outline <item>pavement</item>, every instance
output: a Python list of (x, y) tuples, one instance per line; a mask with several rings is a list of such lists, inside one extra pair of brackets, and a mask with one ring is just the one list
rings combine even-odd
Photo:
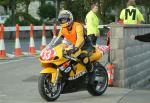
[[(40, 62), (39, 64), (38, 58), (34, 57), (24, 57), (26, 58), (21, 58), (14, 60), (10, 60), (0, 61), (0, 103), (48, 103), (42, 99), (38, 92), (37, 84), (39, 75), (39, 73), (41, 69)], [(130, 89), (114, 87), (109, 87), (106, 91), (102, 96), (95, 96), (97, 97), (92, 96), (86, 91), (79, 92), (67, 94), (62, 94), (59, 99), (54, 102), (57, 103), (104, 103), (150, 103), (150, 89), (148, 88), (141, 88), (141, 90)]]

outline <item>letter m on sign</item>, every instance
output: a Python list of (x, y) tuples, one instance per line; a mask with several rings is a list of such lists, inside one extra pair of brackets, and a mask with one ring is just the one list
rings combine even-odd
[(135, 20), (136, 14), (136, 9), (131, 9), (133, 10), (128, 9), (125, 9), (125, 19), (127, 20), (129, 16), (132, 16), (132, 20)]

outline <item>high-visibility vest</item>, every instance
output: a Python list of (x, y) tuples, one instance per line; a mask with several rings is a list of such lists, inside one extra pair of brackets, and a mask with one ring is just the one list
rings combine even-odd
[(77, 38), (76, 28), (78, 25), (82, 25), (80, 23), (74, 22), (72, 26), (71, 32), (70, 30), (69, 32), (67, 28), (62, 28), (61, 32), (64, 37), (68, 40), (74, 45), (76, 44)]
[(143, 15), (141, 13), (138, 9), (132, 6), (130, 6), (127, 8), (122, 10), (120, 15), (120, 19), (122, 19), (124, 24), (137, 24), (143, 21), (144, 21)]

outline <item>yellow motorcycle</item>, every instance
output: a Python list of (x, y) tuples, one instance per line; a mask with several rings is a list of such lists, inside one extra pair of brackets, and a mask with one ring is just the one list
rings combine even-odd
[[(91, 95), (95, 96), (99, 96), (103, 94), (107, 88), (108, 84), (108, 75), (106, 70), (104, 66), (103, 66), (98, 62), (102, 57), (103, 53), (101, 50), (101, 46), (97, 46), (95, 47), (95, 51), (91, 54), (89, 58), (92, 65), (93, 70), (92, 72), (88, 72), (86, 67), (79, 59), (74, 56), (71, 56), (66, 53), (65, 49), (69, 48), (67, 47), (69, 46), (63, 43), (57, 43), (54, 45), (48, 44), (46, 48), (41, 51), (40, 57), (40, 61), (43, 68), (43, 70), (39, 73), (41, 74), (38, 83), (38, 89), (41, 96), (41, 97), (47, 101), (53, 101), (57, 99), (60, 95), (60, 94), (69, 93), (75, 92), (83, 90), (87, 90)], [(79, 50), (80, 53), (84, 53), (86, 51), (83, 51)], [(87, 57), (86, 59), (85, 57), (83, 61), (88, 61)]]

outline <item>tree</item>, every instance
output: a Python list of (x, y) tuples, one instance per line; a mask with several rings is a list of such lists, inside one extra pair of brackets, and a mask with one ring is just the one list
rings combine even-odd
[(16, 4), (16, 0), (0, 0), (0, 5), (1, 5), (5, 8), (6, 14), (7, 12), (7, 11), (8, 6), (11, 10), (12, 16), (12, 25), (15, 25), (15, 14)]
[[(120, 11), (127, 6), (126, 5), (126, 4), (128, 0), (49, 0), (54, 2), (54, 5), (49, 5), (50, 7), (47, 6), (46, 2), (47, 0), (37, 0), (37, 1), (41, 2), (41, 7), (39, 8), (39, 12), (38, 12), (41, 18), (42, 17), (44, 19), (48, 17), (49, 18), (57, 17), (58, 15), (59, 9), (60, 11), (60, 6), (61, 2), (64, 2), (64, 8), (69, 10), (73, 13), (74, 17), (76, 20), (84, 22), (85, 17), (86, 13), (90, 10), (90, 5), (93, 3), (97, 3), (99, 8), (98, 12), (98, 16), (101, 20), (103, 24), (105, 24), (110, 22), (112, 18), (112, 11), (115, 11), (115, 15), (113, 13), (113, 18), (115, 17), (116, 19), (116, 21), (119, 17)], [(16, 1), (14, 5), (14, 3), (13, 0), (0, 0), (0, 6), (1, 4), (4, 8), (7, 15), (8, 11), (8, 8), (10, 8), (12, 13), (13, 14), (15, 7), (16, 3), (21, 3), (25, 5), (25, 11), (28, 13), (29, 4), (33, 1), (36, 1), (34, 0), (14, 0)], [(144, 8), (146, 12), (146, 18), (149, 19), (150, 11), (150, 4), (149, 0), (136, 0), (138, 6), (138, 7), (143, 6), (142, 8)], [(46, 9), (46, 13), (45, 10), (42, 9)]]
[(87, 5), (84, 4), (84, 0), (72, 0), (74, 1), (69, 0), (65, 0), (64, 3), (64, 9), (69, 10), (73, 13), (74, 19), (76, 21), (84, 22), (85, 16), (87, 12), (87, 10), (85, 10), (85, 6)]
[(41, 5), (45, 5), (46, 1), (47, 0), (39, 0), (41, 4)]
[(8, 12), (8, 8), (12, 7), (11, 6), (10, 1), (12, 0), (0, 0), (0, 6), (1, 4), (4, 8), (6, 15)]
[(138, 0), (137, 3), (137, 5), (142, 5), (144, 7), (145, 11), (145, 21), (148, 23), (150, 23), (150, 4), (149, 0)]
[(49, 3), (48, 4), (44, 4), (40, 6), (38, 12), (39, 16), (43, 19), (47, 19), (48, 17), (49, 20), (55, 17), (55, 14), (56, 10), (54, 6)]
[(21, 3), (25, 4), (25, 12), (28, 13), (29, 11), (28, 10), (29, 6), (32, 1), (36, 1), (34, 0), (15, 0), (18, 2), (16, 3)]

